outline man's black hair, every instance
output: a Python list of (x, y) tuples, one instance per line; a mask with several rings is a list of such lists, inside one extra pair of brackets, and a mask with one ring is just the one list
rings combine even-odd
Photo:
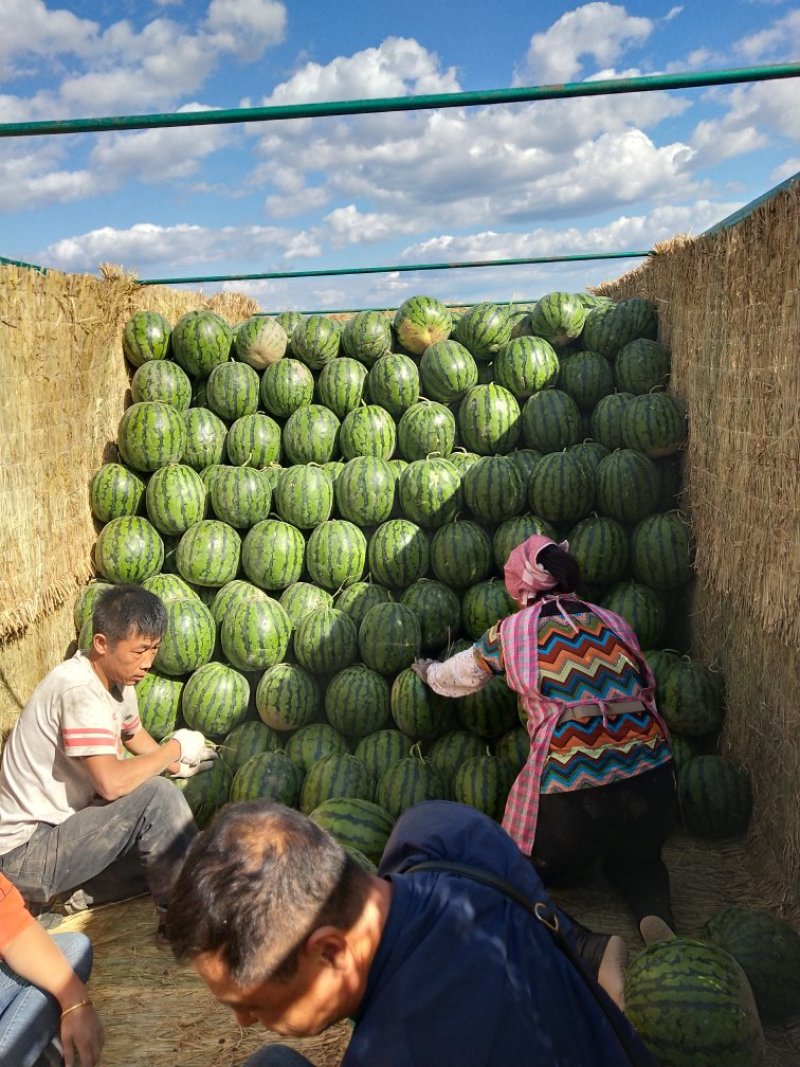
[(128, 584), (114, 586), (99, 597), (92, 613), (92, 633), (105, 635), (112, 645), (134, 635), (140, 635), (147, 638), (162, 638), (167, 628), (167, 614), (163, 603), (159, 597), (137, 585)]

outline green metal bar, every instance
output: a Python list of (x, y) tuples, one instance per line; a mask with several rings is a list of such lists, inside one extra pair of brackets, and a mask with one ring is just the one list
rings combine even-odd
[(300, 271), (281, 271), (257, 273), (146, 279), (139, 280), (140, 285), (169, 285), (300, 278), (437, 270), (542, 264), (647, 257), (655, 254), (650, 251), (631, 251), (631, 252), (591, 253), (571, 255), (474, 261), (446, 262), (365, 267), (319, 269)]
[(785, 64), (667, 75), (654, 75), (551, 85), (465, 92), (258, 107), (173, 113), (7, 123), (0, 124), (0, 137), (32, 136), (103, 132), (139, 129), (244, 123), (319, 117), (447, 108), (691, 88), (796, 77), (800, 76), (800, 63)]
[(48, 268), (35, 264), (0, 256), (0, 265), (8, 265), (32, 269), (43, 274), (48, 273)]
[(742, 221), (755, 211), (761, 205), (800, 181), (800, 171), (758, 197), (723, 219), (702, 233), (701, 237), (711, 235), (732, 227)]

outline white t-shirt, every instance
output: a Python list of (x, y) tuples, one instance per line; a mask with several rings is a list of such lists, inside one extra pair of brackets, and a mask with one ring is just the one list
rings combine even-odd
[(76, 812), (88, 806), (95, 798), (96, 792), (89, 773), (80, 757), (99, 754), (123, 755), (122, 736), (127, 739), (140, 729), (136, 694), (133, 687), (127, 686), (108, 691), (95, 673), (86, 654), (79, 650), (72, 658), (59, 664), (41, 682), (28, 701), (4, 746), (0, 771), (0, 856), (28, 841), (39, 823), (57, 825)]

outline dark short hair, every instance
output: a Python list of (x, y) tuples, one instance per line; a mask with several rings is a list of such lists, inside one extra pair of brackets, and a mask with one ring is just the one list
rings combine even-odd
[(128, 584), (114, 586), (99, 597), (92, 613), (92, 633), (105, 635), (112, 644), (134, 635), (140, 635), (150, 638), (162, 638), (167, 628), (167, 613), (163, 603), (159, 597), (137, 585)]
[(371, 878), (333, 838), (300, 812), (263, 799), (226, 805), (208, 828), (193, 841), (172, 893), (166, 919), (167, 933), (176, 959), (184, 964), (205, 953), (217, 953), (237, 986), (249, 986), (268, 979), (287, 980), (296, 972), (300, 949), (312, 932), (324, 925), (347, 931), (362, 912)]
[(582, 582), (580, 567), (576, 558), (557, 544), (550, 544), (541, 549), (537, 557), (537, 561), (557, 582), (556, 589), (547, 591), (560, 591), (566, 593), (574, 593), (580, 589)]

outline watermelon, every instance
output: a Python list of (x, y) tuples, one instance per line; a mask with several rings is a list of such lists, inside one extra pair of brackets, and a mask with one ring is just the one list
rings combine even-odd
[(659, 499), (656, 506), (658, 511), (670, 511), (679, 509), (681, 503), (683, 486), (682, 456), (679, 452), (670, 456), (658, 458), (653, 461), (658, 472), (660, 489)]
[(681, 937), (652, 943), (629, 964), (625, 977), (625, 1001), (627, 1017), (659, 1064), (669, 1067), (751, 1067), (762, 1062), (764, 1049), (762, 1028), (751, 989), (742, 969), (732, 956), (718, 946), (702, 941)]
[(262, 799), (290, 806), (296, 807), (300, 798), (301, 789), (304, 783), (302, 773), (284, 752), (268, 751), (250, 757), (234, 775), (229, 799), (234, 802)]
[(113, 587), (111, 583), (92, 579), (81, 591), (76, 600), (73, 610), (73, 619), (76, 632), (80, 631), (84, 624), (91, 619), (94, 608), (100, 596), (106, 591)]
[(176, 364), (167, 359), (146, 362), (135, 372), (131, 381), (131, 395), (134, 402), (154, 401), (167, 403), (180, 412), (185, 411), (190, 405), (192, 398), (192, 384), (187, 374)]
[(611, 453), (598, 464), (595, 479), (595, 499), (598, 512), (623, 524), (635, 524), (653, 511), (658, 498), (659, 490), (658, 472), (652, 460), (639, 451), (632, 449), (620, 449)]
[(406, 519), (390, 519), (375, 529), (368, 543), (367, 552), (368, 567), (373, 579), (390, 588), (404, 588), (426, 575), (429, 564), (430, 552), (428, 535), (420, 526)]
[(288, 339), (286, 355), (290, 356), (292, 352), (291, 345), (291, 338), (294, 328), (303, 321), (305, 316), (300, 311), (283, 311), (274, 316), (274, 320), (284, 329)]
[(104, 464), (92, 477), (89, 491), (91, 513), (101, 524), (116, 518), (136, 515), (140, 510), (145, 492), (145, 483), (136, 472), (121, 464), (111, 462)]
[(623, 409), (621, 421), (621, 431), (625, 447), (638, 449), (653, 459), (674, 454), (684, 445), (686, 438), (686, 415), (676, 399), (664, 392), (654, 392), (634, 397)]
[(167, 625), (154, 661), (155, 668), (161, 673), (178, 677), (192, 673), (209, 661), (213, 653), (217, 634), (216, 623), (210, 610), (195, 596), (185, 599), (171, 599), (165, 602)]
[(339, 443), (344, 460), (348, 460), (358, 456), (372, 456), (386, 460), (390, 459), (396, 448), (396, 430), (394, 421), (388, 412), (376, 404), (360, 406), (349, 412), (342, 422), (339, 437)]
[(307, 816), (325, 801), (335, 798), (353, 798), (369, 801), (374, 801), (376, 783), (374, 778), (360, 760), (350, 753), (325, 755), (308, 771), (302, 786), (299, 802), (299, 809)]
[(669, 377), (670, 367), (670, 357), (665, 348), (653, 339), (639, 338), (628, 343), (619, 350), (614, 361), (614, 375), (617, 387), (621, 391), (638, 395), (665, 388)]
[(334, 592), (360, 580), (363, 573), (367, 551), (367, 539), (356, 525), (346, 520), (334, 519), (322, 523), (316, 527), (309, 538), (306, 553), (306, 565), (313, 581), (324, 588)]
[(443, 405), (426, 399), (422, 399), (404, 411), (397, 425), (397, 445), (402, 457), (409, 462), (435, 454), (446, 456), (453, 451), (455, 441), (456, 421), (451, 411)]
[(255, 695), (256, 708), (261, 721), (277, 731), (293, 731), (316, 721), (319, 713), (320, 698), (316, 680), (298, 664), (278, 663), (265, 671), (258, 682)]
[(590, 412), (602, 398), (613, 393), (615, 384), (613, 369), (602, 354), (586, 350), (566, 354), (561, 360), (558, 381), (558, 387), (573, 398), (580, 410)]
[(456, 771), (452, 779), (451, 788), (453, 797), (456, 801), (468, 805), (498, 821), (503, 817), (508, 793), (513, 783), (514, 776), (508, 764), (501, 757), (485, 754), (467, 759)]
[(385, 770), (378, 783), (375, 795), (376, 802), (383, 807), (395, 818), (414, 804), (429, 800), (448, 799), (448, 787), (440, 772), (428, 761), (413, 755), (409, 755), (394, 763)]
[(614, 583), (602, 602), (602, 606), (622, 616), (633, 629), (642, 648), (657, 645), (663, 632), (666, 622), (666, 615), (663, 601), (657, 592), (644, 584), (631, 581)]
[(220, 629), (220, 640), (223, 653), (232, 666), (244, 671), (267, 670), (285, 657), (292, 628), (289, 616), (277, 601), (271, 598), (247, 598), (239, 602), (223, 620)]
[(419, 400), (420, 392), (420, 375), (415, 362), (408, 356), (401, 354), (391, 354), (382, 357), (373, 364), (369, 371), (366, 384), (370, 402), (383, 408), (394, 418), (399, 418), (406, 409)]
[(637, 579), (659, 590), (675, 589), (685, 584), (692, 577), (692, 552), (689, 528), (676, 512), (668, 512), (647, 516), (639, 522), (632, 532), (631, 541), (633, 572)]
[(94, 546), (94, 562), (100, 576), (112, 583), (139, 583), (160, 571), (164, 558), (164, 545), (158, 532), (147, 519), (136, 516), (122, 516), (109, 521), (100, 532)]
[(340, 339), (340, 330), (336, 323), (325, 315), (314, 315), (309, 316), (294, 327), (291, 336), (291, 345), (293, 354), (313, 370), (319, 370), (339, 355)]
[(246, 363), (227, 362), (213, 368), (206, 382), (206, 406), (224, 420), (232, 422), (245, 416), (255, 414), (259, 405), (260, 380), (256, 371)]
[(181, 790), (193, 815), (199, 829), (205, 829), (210, 823), (216, 813), (229, 799), (233, 780), (231, 773), (227, 766), (221, 759), (216, 759), (210, 768), (189, 778), (175, 779), (176, 786)]
[(283, 520), (303, 530), (313, 529), (329, 519), (333, 506), (333, 485), (330, 476), (319, 466), (311, 464), (293, 465), (283, 470), (279, 477), (274, 496), (275, 509)]
[(158, 573), (142, 582), (142, 587), (153, 593), (165, 602), (171, 599), (189, 599), (193, 597), (199, 597), (198, 593), (178, 575), (170, 573)]
[(257, 523), (248, 531), (242, 544), (242, 567), (248, 579), (261, 588), (271, 591), (283, 590), (299, 579), (304, 567), (305, 542), (301, 532), (289, 523), (275, 519), (267, 519)]
[(535, 449), (542, 453), (559, 451), (579, 442), (582, 435), (582, 423), (580, 411), (574, 400), (566, 393), (559, 389), (551, 388), (534, 393), (526, 400), (521, 412), (522, 436), (527, 447)]
[(477, 582), (488, 576), (492, 562), (492, 543), (486, 531), (476, 523), (466, 520), (461, 520), (446, 524), (438, 529), (434, 535), (430, 546), (431, 567), (437, 579), (452, 588), (464, 588)]
[(510, 689), (503, 677), (496, 676), (490, 678), (484, 687), (459, 699), (456, 703), (460, 722), (469, 732), (490, 742), (497, 740), (519, 724), (517, 697), (514, 691)]
[(209, 493), (213, 512), (218, 519), (237, 529), (249, 529), (269, 516), (272, 497), (269, 478), (264, 471), (248, 466), (225, 466), (220, 469), (211, 480)]
[(373, 802), (352, 797), (348, 798), (340, 797), (324, 801), (310, 813), (310, 819), (327, 832), (345, 848), (356, 848), (377, 865), (394, 825), (393, 817), (384, 809)]
[(182, 694), (185, 684), (185, 678), (170, 677), (151, 668), (135, 688), (139, 717), (142, 725), (155, 740), (162, 741), (176, 729), (180, 715)]
[(124, 355), (133, 366), (138, 367), (149, 361), (163, 360), (167, 358), (171, 328), (167, 319), (160, 313), (143, 309), (135, 312), (128, 318), (123, 329), (122, 346)]
[(327, 674), (344, 668), (356, 659), (358, 652), (358, 631), (352, 620), (342, 611), (334, 607), (326, 607), (305, 615), (298, 623), (294, 632), (294, 654), (299, 664), (313, 674)]
[(183, 415), (186, 434), (186, 442), (182, 460), (187, 465), (200, 472), (210, 466), (220, 464), (227, 457), (226, 442), (228, 430), (224, 422), (210, 410), (202, 407), (188, 409)]
[(493, 754), (503, 759), (509, 766), (516, 777), (522, 769), (528, 760), (530, 752), (530, 741), (527, 731), (524, 726), (518, 725), (499, 738), (495, 744)]
[(525, 504), (525, 484), (517, 466), (511, 459), (502, 455), (483, 456), (465, 472), (462, 481), (462, 489), (465, 504), (476, 518), (488, 523), (499, 523), (520, 511)]
[(392, 684), (390, 701), (391, 713), (398, 730), (417, 741), (431, 741), (442, 736), (455, 727), (457, 721), (455, 703), (436, 693), (409, 668), (405, 668), (397, 674)]
[(241, 322), (234, 328), (233, 351), (234, 358), (258, 371), (262, 371), (275, 364), (284, 357), (288, 344), (288, 335), (279, 321), (258, 313)]
[(152, 474), (147, 484), (145, 500), (148, 518), (160, 533), (168, 535), (180, 535), (205, 516), (206, 490), (200, 475), (190, 466), (175, 463), (160, 468)]
[(585, 318), (585, 309), (579, 295), (561, 291), (547, 293), (538, 301), (528, 315), (527, 331), (539, 338), (543, 338), (555, 347), (563, 347), (579, 337), (583, 329)]
[(508, 518), (498, 525), (494, 532), (492, 539), (492, 553), (495, 565), (502, 572), (509, 555), (512, 550), (531, 536), (538, 534), (549, 537), (554, 540), (558, 540), (558, 535), (554, 527), (541, 517), (530, 513), (526, 513)]
[(724, 704), (710, 669), (700, 661), (678, 658), (667, 666), (658, 682), (658, 698), (659, 710), (670, 728), (681, 734), (691, 737), (717, 733), (721, 728), (724, 717)]
[(421, 355), (428, 346), (436, 342), (447, 339), (453, 327), (452, 317), (447, 307), (435, 298), (424, 296), (414, 296), (405, 300), (395, 313), (392, 325), (397, 340), (404, 350), (416, 355)]
[(459, 404), (457, 422), (462, 441), (467, 448), (481, 455), (491, 455), (508, 452), (516, 445), (521, 429), (520, 408), (512, 392), (496, 384), (478, 384), (469, 390)]
[(337, 508), (341, 517), (359, 526), (379, 525), (391, 516), (394, 505), (396, 482), (395, 472), (387, 461), (374, 456), (356, 456), (345, 464), (335, 484), (334, 493)]
[(305, 364), (298, 360), (287, 358), (268, 366), (262, 374), (260, 382), (260, 398), (264, 408), (269, 414), (277, 418), (286, 418), (299, 408), (312, 402), (314, 390), (314, 378), (312, 372)]
[(558, 379), (560, 365), (558, 356), (549, 342), (541, 337), (521, 336), (512, 340), (498, 351), (494, 360), (494, 372), (496, 382), (511, 392), (519, 402), (524, 401), (536, 392), (555, 387)]
[(367, 371), (362, 363), (344, 356), (326, 364), (318, 375), (316, 383), (316, 395), (319, 403), (327, 407), (341, 420), (361, 404)]
[(180, 539), (175, 556), (178, 573), (188, 582), (198, 586), (221, 587), (236, 577), (241, 557), (241, 539), (237, 531), (227, 524), (217, 520), (201, 520), (189, 528)]
[(410, 608), (416, 613), (420, 624), (422, 651), (426, 653), (437, 652), (452, 643), (460, 629), (460, 602), (456, 593), (442, 582), (423, 577), (405, 589), (400, 599), (401, 603)]
[(485, 741), (465, 729), (455, 729), (449, 731), (431, 743), (428, 752), (428, 757), (431, 763), (439, 772), (442, 776), (448, 789), (450, 791), (453, 777), (458, 769), (467, 759), (485, 754), (486, 748)]
[(625, 447), (622, 432), (622, 421), (625, 410), (633, 398), (633, 394), (628, 392), (616, 392), (603, 397), (599, 400), (590, 417), (590, 431), (593, 439), (597, 441), (611, 451)]
[(398, 480), (398, 498), (403, 515), (408, 519), (428, 529), (435, 529), (453, 520), (461, 505), (461, 477), (458, 471), (448, 460), (434, 457), (428, 459), (413, 461), (403, 471)]
[(544, 455), (535, 465), (530, 476), (527, 497), (528, 503), (533, 513), (553, 523), (574, 523), (588, 514), (594, 502), (595, 491), (594, 478), (580, 456), (574, 452), (567, 450)]
[(390, 686), (381, 674), (358, 662), (347, 667), (335, 674), (328, 684), (324, 699), (325, 713), (330, 724), (341, 733), (349, 737), (360, 739), (391, 726), (390, 703)]
[(587, 349), (599, 352), (610, 359), (629, 342), (639, 337), (651, 337), (655, 335), (655, 308), (650, 302), (635, 298), (614, 304), (602, 305), (594, 308), (586, 315), (582, 337), (582, 342)]
[(218, 749), (219, 757), (228, 769), (231, 775), (235, 775), (238, 771), (252, 756), (269, 751), (277, 751), (281, 748), (282, 738), (278, 732), (268, 727), (260, 721), (247, 721), (232, 729)]
[(216, 589), (209, 607), (219, 627), (224, 617), (238, 605), (243, 599), (266, 599), (267, 595), (265, 591), (246, 581), (238, 579), (233, 579)]
[(260, 411), (236, 419), (231, 426), (226, 437), (226, 449), (229, 461), (233, 466), (241, 466), (245, 465), (260, 469), (280, 460), (281, 452), (281, 431), (274, 419)]
[(342, 735), (326, 722), (318, 722), (301, 727), (291, 734), (286, 743), (286, 754), (305, 774), (320, 760), (326, 756), (334, 754), (345, 754), (348, 750), (347, 743)]
[(353, 754), (362, 761), (373, 776), (377, 782), (388, 767), (409, 755), (413, 740), (396, 729), (389, 728), (376, 731), (359, 739)]
[(355, 582), (339, 592), (335, 598), (335, 606), (346, 613), (359, 628), (367, 611), (376, 604), (389, 602), (391, 598), (389, 592), (384, 586), (370, 582)]
[(454, 330), (454, 338), (468, 349), (476, 360), (489, 361), (511, 340), (512, 322), (506, 308), (488, 302), (484, 302), (473, 306), (461, 316)]
[(499, 620), (516, 611), (517, 606), (507, 591), (504, 582), (497, 578), (490, 578), (469, 587), (462, 597), (462, 628), (471, 639), (477, 640)]
[(339, 445), (340, 421), (332, 411), (322, 405), (312, 404), (301, 406), (289, 416), (283, 428), (282, 437), (283, 447), (290, 462), (296, 464), (312, 462), (322, 464), (338, 457)]
[(183, 315), (174, 326), (171, 336), (171, 349), (177, 363), (191, 376), (197, 378), (207, 378), (215, 366), (227, 362), (230, 358), (233, 336), (231, 327), (217, 314), (208, 310), (192, 310)]
[(570, 552), (579, 564), (582, 580), (592, 585), (604, 585), (620, 581), (626, 575), (630, 553), (629, 537), (624, 527), (614, 519), (595, 515), (583, 519), (571, 529), (567, 537)]
[(568, 450), (579, 455), (584, 464), (591, 472), (593, 480), (595, 477), (600, 461), (610, 454), (609, 450), (599, 442), (588, 439), (571, 446)]
[(144, 401), (130, 405), (124, 413), (118, 427), (117, 444), (120, 455), (124, 463), (136, 471), (149, 473), (169, 463), (180, 462), (187, 445), (187, 430), (182, 415), (169, 404), (156, 401)]
[(378, 312), (372, 311), (365, 311), (357, 314), (346, 322), (342, 331), (341, 344), (347, 355), (370, 367), (380, 358), (391, 353), (392, 335), (390, 318)]
[(415, 611), (399, 603), (388, 602), (374, 605), (365, 614), (358, 630), (358, 645), (361, 658), (366, 665), (384, 675), (393, 675), (407, 667), (418, 657), (421, 643), (421, 629)]
[(454, 340), (440, 340), (429, 345), (422, 354), (419, 366), (419, 376), (425, 396), (431, 400), (444, 404), (459, 401), (478, 380), (478, 368), (472, 355), (463, 345)]
[(290, 618), (294, 628), (304, 615), (317, 609), (332, 606), (333, 598), (331, 594), (318, 586), (307, 582), (297, 581), (288, 586), (281, 594), (279, 602), (286, 611)]
[(196, 730), (213, 739), (223, 738), (235, 727), (246, 720), (249, 712), (250, 686), (247, 678), (241, 673), (228, 665), (217, 662), (208, 662), (196, 669), (186, 683), (181, 700), (181, 711), (187, 727)]

